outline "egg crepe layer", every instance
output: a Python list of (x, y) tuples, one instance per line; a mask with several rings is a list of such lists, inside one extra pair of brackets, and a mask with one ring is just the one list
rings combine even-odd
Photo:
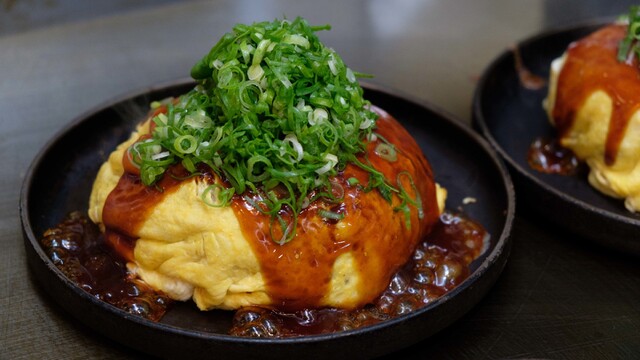
[[(394, 195), (391, 205), (376, 191), (365, 191), (363, 187), (369, 180), (369, 174), (355, 165), (349, 165), (331, 181), (344, 191), (343, 200), (338, 204), (316, 199), (298, 215), (296, 237), (282, 246), (271, 239), (272, 219), (259, 211), (245, 197), (236, 195), (229, 207), (211, 207), (201, 200), (202, 193), (212, 183), (225, 183), (212, 172), (184, 179), (185, 171), (176, 166), (154, 187), (145, 187), (135, 175), (125, 172), (122, 162), (126, 149), (148, 132), (148, 123), (139, 126), (129, 140), (119, 146), (100, 169), (91, 194), (89, 212), (91, 219), (102, 227), (110, 244), (128, 259), (130, 270), (150, 285), (177, 300), (193, 299), (200, 309), (235, 309), (250, 305), (259, 305), (282, 309), (295, 309), (321, 307), (357, 308), (369, 303), (386, 288), (393, 273), (406, 262), (419, 242), (430, 230), (444, 207), (446, 191), (435, 184), (430, 166), (413, 138), (396, 120), (380, 109), (375, 109), (379, 114), (377, 133), (396, 146), (397, 160), (390, 161), (375, 151), (382, 139), (369, 142), (366, 156), (374, 167), (385, 175), (386, 179), (404, 190), (421, 204), (422, 211), (411, 205), (408, 214), (398, 210), (400, 199)], [(342, 218), (334, 220), (321, 216), (322, 210), (340, 214)], [(243, 194), (258, 201), (259, 194)]]
[(590, 168), (589, 181), (591, 185), (603, 193), (613, 197), (625, 199), (625, 206), (631, 211), (640, 211), (640, 72), (636, 61), (632, 64), (622, 63), (617, 60), (618, 43), (625, 37), (627, 26), (615, 24), (605, 27), (578, 41), (571, 44), (563, 56), (552, 62), (548, 95), (545, 101), (545, 108), (552, 123), (557, 127), (560, 137), (560, 143), (574, 152), (578, 158), (585, 161)]

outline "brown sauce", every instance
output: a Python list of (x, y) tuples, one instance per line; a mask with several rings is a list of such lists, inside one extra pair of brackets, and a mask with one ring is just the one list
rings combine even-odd
[(580, 163), (578, 159), (571, 150), (561, 146), (557, 139), (537, 138), (530, 146), (528, 151), (527, 158), (529, 166), (535, 170), (549, 174), (572, 175), (577, 173)]
[[(432, 232), (423, 239), (413, 253), (408, 262), (393, 275), (385, 290), (371, 303), (361, 308), (349, 310), (331, 308), (307, 309), (285, 312), (255, 307), (242, 308), (235, 313), (229, 334), (247, 337), (289, 337), (329, 333), (360, 328), (402, 315), (426, 306), (457, 286), (469, 276), (469, 264), (481, 254), (485, 247), (488, 235), (481, 225), (461, 214), (446, 213), (441, 215)], [(128, 312), (158, 322), (168, 309), (172, 301), (160, 292), (156, 292), (144, 283), (127, 273), (126, 260), (107, 246), (98, 228), (82, 213), (74, 212), (55, 227), (46, 231), (40, 243), (55, 265), (74, 283), (97, 298)]]
[[(270, 216), (262, 214), (243, 197), (249, 196), (259, 203), (259, 194), (235, 195), (232, 205), (243, 231), (261, 265), (261, 272), (274, 308), (290, 310), (321, 306), (330, 283), (334, 261), (341, 255), (349, 251), (355, 259), (358, 273), (367, 275), (367, 280), (358, 284), (358, 301), (344, 306), (354, 308), (362, 306), (376, 297), (383, 290), (392, 274), (405, 262), (420, 240), (437, 220), (438, 212), (432, 171), (415, 140), (392, 116), (375, 107), (380, 116), (377, 122), (377, 132), (397, 147), (397, 159), (392, 163), (374, 154), (377, 143), (371, 142), (367, 147), (368, 158), (372, 165), (394, 184), (397, 179), (401, 180), (405, 190), (416, 198), (407, 176), (400, 175), (402, 171), (410, 173), (422, 201), (425, 216), (420, 220), (414, 207), (410, 214), (412, 226), (407, 229), (403, 213), (396, 211), (388, 204), (376, 191), (364, 192), (360, 186), (348, 185), (347, 178), (357, 178), (361, 184), (368, 184), (368, 172), (349, 164), (335, 180), (336, 186), (344, 190), (344, 200), (339, 204), (316, 201), (298, 215), (298, 225), (294, 239), (282, 246), (270, 238), (274, 223)], [(154, 188), (145, 186), (136, 175), (125, 173), (107, 199), (103, 211), (103, 216), (108, 242), (128, 259), (133, 261), (134, 236), (149, 212), (165, 195), (176, 189), (180, 181), (175, 179), (188, 177), (186, 171), (179, 166), (171, 169)], [(357, 228), (358, 236), (342, 236), (337, 223), (320, 217), (319, 210), (339, 211), (344, 217), (341, 222)], [(203, 169), (198, 181), (213, 181), (211, 170)]]
[(41, 241), (44, 250), (55, 265), (75, 284), (95, 297), (132, 314), (147, 318), (154, 321), (160, 320), (165, 313), (172, 300), (163, 294), (154, 290), (145, 283), (129, 274), (126, 268), (126, 260), (105, 243), (105, 239), (98, 227), (85, 215), (79, 212), (73, 212), (59, 224), (45, 232)]
[[(392, 163), (375, 154), (376, 142), (369, 143), (367, 150), (367, 160), (395, 186), (400, 184), (413, 199), (420, 193), (424, 215), (421, 220), (416, 209), (412, 208), (409, 215), (411, 226), (407, 227), (402, 212), (393, 209), (400, 204), (397, 197), (391, 207), (376, 191), (365, 192), (361, 185), (350, 185), (347, 179), (356, 178), (360, 184), (368, 184), (369, 174), (356, 166), (348, 165), (334, 181), (335, 187), (345, 193), (341, 202), (314, 201), (298, 215), (298, 225), (295, 237), (283, 246), (271, 240), (272, 219), (254, 209), (244, 196), (259, 200), (259, 194), (235, 195), (232, 205), (244, 233), (260, 262), (262, 274), (272, 301), (273, 310), (249, 308), (237, 312), (231, 334), (243, 336), (291, 336), (338, 331), (370, 324), (412, 311), (433, 301), (463, 281), (469, 274), (468, 265), (482, 250), (486, 234), (481, 226), (463, 217), (450, 215), (438, 216), (434, 181), (431, 169), (414, 139), (398, 122), (382, 110), (374, 108), (380, 115), (376, 132), (396, 146), (398, 158)], [(215, 178), (210, 169), (201, 167), (201, 175), (192, 178), (181, 165), (171, 168), (154, 187), (146, 187), (135, 174), (125, 173), (107, 198), (103, 209), (104, 235), (85, 217), (75, 213), (56, 227), (45, 233), (42, 243), (53, 261), (72, 281), (95, 296), (125, 310), (158, 321), (166, 311), (169, 301), (165, 295), (157, 293), (127, 272), (125, 262), (134, 260), (135, 235), (154, 206), (183, 181), (203, 181), (211, 183)], [(334, 261), (346, 251), (353, 255), (357, 273), (366, 275), (366, 279), (358, 283), (358, 299), (341, 310), (323, 308), (323, 301), (329, 287)], [(338, 222), (321, 217), (321, 210), (329, 210), (345, 216)], [(78, 239), (73, 253), (65, 247), (71, 237)], [(343, 234), (344, 228), (355, 232), (356, 236)], [(282, 217), (292, 216), (284, 211)]]
[[(341, 204), (327, 204), (323, 202), (314, 202), (299, 215), (297, 232), (294, 239), (283, 245), (276, 244), (269, 236), (271, 223), (270, 217), (261, 214), (245, 201), (235, 200), (233, 205), (244, 233), (260, 261), (262, 273), (275, 307), (288, 310), (320, 306), (329, 286), (334, 263), (339, 256), (348, 251), (355, 259), (358, 273), (367, 275), (367, 280), (360, 283), (358, 289), (360, 303), (352, 303), (350, 307), (361, 307), (382, 292), (392, 274), (406, 261), (422, 236), (427, 233), (437, 218), (437, 208), (433, 175), (417, 144), (397, 121), (382, 111), (377, 131), (393, 144), (401, 144), (396, 162), (392, 163), (372, 154), (376, 145), (369, 145), (369, 159), (375, 168), (384, 173), (387, 179), (396, 179), (401, 169), (411, 173), (421, 194), (425, 213), (424, 219), (418, 219), (416, 210), (412, 211), (411, 230), (405, 227), (402, 213), (394, 211), (376, 191), (364, 192), (361, 187), (348, 185), (347, 178), (356, 177), (362, 185), (368, 183), (368, 173), (353, 165), (348, 165), (342, 174), (334, 180), (344, 191), (344, 199)], [(344, 217), (341, 222), (357, 229), (357, 236), (341, 237), (337, 223), (322, 219), (317, 213), (322, 208), (339, 211)]]
[(613, 101), (613, 105), (610, 124), (605, 145), (605, 163), (612, 166), (615, 162), (619, 147), (632, 114), (640, 107), (640, 84), (637, 60), (632, 64), (620, 63), (617, 59), (618, 44), (625, 35), (628, 28), (624, 25), (611, 25), (601, 29), (582, 39), (571, 44), (568, 49), (565, 63), (558, 78), (557, 95), (553, 114), (560, 137), (566, 135), (572, 126), (576, 114), (588, 97), (595, 91), (600, 90), (605, 92)]
[(331, 308), (305, 309), (293, 312), (282, 312), (256, 307), (249, 307), (238, 310), (235, 314), (230, 334), (238, 336), (253, 337), (286, 337), (321, 334), (355, 329), (374, 324), (417, 310), (431, 303), (458, 285), (470, 275), (469, 264), (480, 255), (486, 240), (487, 233), (481, 225), (460, 214), (444, 213), (433, 230), (419, 245), (407, 263), (394, 274), (385, 290), (371, 303), (359, 309), (349, 310)]

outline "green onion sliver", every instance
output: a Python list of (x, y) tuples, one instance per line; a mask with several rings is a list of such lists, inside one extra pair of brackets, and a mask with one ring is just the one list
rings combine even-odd
[[(171, 166), (181, 163), (190, 174), (202, 171), (201, 164), (209, 167), (229, 185), (228, 190), (218, 184), (209, 186), (201, 197), (210, 206), (225, 206), (234, 194), (240, 195), (259, 211), (271, 217), (273, 240), (279, 243), (290, 241), (295, 235), (297, 216), (311, 201), (320, 200), (334, 202), (342, 192), (330, 183), (349, 164), (354, 164), (369, 173), (369, 180), (361, 185), (365, 192), (375, 190), (390, 204), (393, 196), (399, 196), (403, 193), (367, 161), (358, 161), (358, 156), (365, 154), (368, 141), (375, 141), (377, 114), (371, 110), (371, 105), (363, 96), (364, 92), (356, 78), (369, 76), (348, 68), (337, 53), (320, 42), (315, 32), (330, 29), (330, 25), (310, 26), (302, 17), (297, 19), (234, 25), (232, 31), (224, 35), (192, 69), (190, 74), (198, 83), (192, 90), (176, 99), (161, 101), (167, 111), (152, 117), (156, 126), (150, 139), (137, 144), (130, 151), (132, 162), (140, 167), (141, 179), (146, 186), (153, 186)], [(392, 162), (395, 148), (387, 142), (379, 151)], [(157, 102), (152, 107), (161, 108)]]
[(640, 53), (640, 47), (638, 43), (640, 39), (640, 6), (631, 6), (628, 14), (625, 19), (628, 24), (628, 28), (626, 36), (621, 40), (618, 46), (617, 60), (620, 62), (625, 62), (631, 65), (632, 59)]
[(397, 154), (394, 146), (386, 143), (379, 143), (374, 150), (377, 155), (381, 157), (381, 158), (390, 162), (395, 162), (397, 159)]
[(194, 136), (190, 135), (183, 135), (176, 138), (173, 145), (176, 151), (182, 154), (189, 154), (195, 151), (198, 145), (197, 141)]
[(341, 220), (344, 218), (344, 214), (322, 209), (320, 209), (317, 214), (324, 218), (334, 220)]
[(201, 197), (202, 201), (207, 205), (213, 207), (222, 207), (227, 206), (230, 202), (234, 194), (234, 188), (225, 188), (219, 184), (210, 185), (202, 192)]

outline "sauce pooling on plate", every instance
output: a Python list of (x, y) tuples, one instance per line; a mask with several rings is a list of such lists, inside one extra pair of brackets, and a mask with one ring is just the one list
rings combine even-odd
[(528, 151), (527, 158), (529, 166), (535, 170), (545, 173), (551, 174), (572, 175), (576, 173), (580, 164), (579, 160), (571, 150), (561, 146), (557, 139), (536, 138), (530, 146)]
[[(348, 165), (336, 180), (335, 189), (342, 200), (336, 203), (313, 202), (297, 217), (300, 224), (295, 240), (282, 246), (264, 237), (269, 230), (270, 218), (257, 212), (249, 200), (257, 195), (235, 196), (232, 205), (247, 238), (261, 261), (265, 282), (276, 299), (272, 308), (254, 306), (242, 308), (235, 313), (229, 333), (236, 336), (255, 337), (287, 337), (320, 334), (359, 328), (414, 311), (431, 303), (458, 285), (470, 275), (469, 264), (484, 251), (488, 235), (481, 225), (461, 215), (446, 213), (439, 216), (435, 196), (429, 196), (435, 203), (424, 201), (424, 217), (432, 220), (422, 224), (414, 219), (412, 231), (420, 234), (419, 243), (397, 242), (398, 249), (387, 251), (378, 257), (395, 264), (378, 264), (379, 270), (364, 261), (372, 252), (386, 251), (367, 239), (373, 237), (384, 226), (391, 226), (377, 216), (376, 206), (370, 207), (360, 202), (366, 196), (380, 197), (376, 192), (366, 192), (357, 184), (367, 183), (367, 174), (357, 167)], [(125, 172), (107, 199), (103, 208), (104, 234), (90, 221), (77, 212), (45, 234), (43, 245), (56, 265), (75, 283), (98, 298), (131, 313), (157, 321), (161, 319), (172, 302), (167, 296), (154, 290), (127, 272), (126, 263), (133, 260), (133, 250), (136, 245), (135, 235), (150, 212), (164, 197), (176, 190), (183, 181), (214, 182), (215, 176), (209, 167), (202, 165), (197, 176), (192, 176), (179, 164), (170, 168), (154, 187), (145, 186), (137, 175)], [(326, 291), (335, 259), (347, 250), (353, 253), (358, 266), (362, 266), (367, 276), (383, 278), (386, 288), (371, 287), (369, 282), (363, 282), (373, 301), (350, 310), (316, 306)], [(380, 109), (375, 109), (379, 113), (378, 134), (400, 145), (396, 160), (403, 166), (390, 166), (388, 161), (372, 155), (376, 147), (373, 141), (368, 147), (369, 161), (389, 178), (402, 178), (399, 169), (422, 168), (415, 186), (424, 194), (434, 190), (430, 167), (414, 165), (424, 160), (416, 143), (405, 138), (410, 136), (398, 122)], [(353, 211), (365, 212), (355, 219), (376, 224), (349, 241), (343, 241), (334, 234), (339, 222), (331, 219), (317, 220), (318, 211), (327, 207), (332, 212), (343, 215)], [(83, 239), (71, 254), (63, 248), (67, 238)], [(300, 302), (291, 301), (286, 295), (301, 292), (306, 295)], [(312, 264), (299, 272), (299, 261)], [(95, 254), (99, 254), (101, 267), (95, 267)], [(318, 232), (318, 225), (331, 236)], [(358, 179), (357, 183), (349, 183), (346, 179)], [(305, 223), (315, 228), (306, 230)], [(289, 282), (291, 276), (301, 277)]]
[(106, 245), (104, 237), (97, 226), (81, 212), (73, 212), (59, 224), (45, 232), (40, 242), (52, 262), (74, 283), (79, 287), (97, 298), (132, 314), (156, 321), (161, 319), (172, 300), (163, 294), (154, 290), (145, 283), (131, 276), (127, 271), (125, 259)]
[[(433, 230), (419, 245), (407, 263), (393, 275), (387, 289), (371, 304), (357, 310), (343, 310), (330, 308), (312, 309), (284, 312), (255, 307), (242, 308), (236, 312), (229, 333), (236, 336), (253, 337), (289, 337), (328, 333), (354, 329), (373, 324), (414, 311), (431, 303), (464, 281), (470, 274), (469, 266), (485, 249), (489, 235), (481, 225), (462, 214), (443, 213)], [(128, 312), (158, 322), (173, 302), (161, 293), (155, 291), (142, 282), (128, 275), (124, 258), (107, 247), (97, 226), (79, 212), (74, 212), (55, 227), (46, 231), (41, 241), (43, 247), (56, 266), (74, 283), (97, 298)]]
[(280, 312), (254, 307), (242, 308), (235, 314), (231, 331), (232, 335), (251, 337), (286, 337), (319, 334), (350, 330), (373, 324), (415, 311), (431, 303), (457, 286), (469, 276), (469, 265), (484, 249), (488, 234), (479, 224), (460, 214), (444, 213), (432, 231), (416, 249), (407, 264), (394, 274), (386, 290), (371, 304), (357, 310), (345, 310), (329, 308), (321, 309), (306, 309), (295, 312)]
[[(414, 212), (408, 228), (400, 221), (390, 216), (388, 204), (380, 195), (372, 191), (365, 191), (361, 185), (369, 182), (368, 173), (352, 164), (347, 165), (342, 174), (333, 180), (343, 199), (332, 205), (324, 201), (313, 202), (299, 214), (297, 234), (294, 240), (283, 245), (277, 244), (268, 237), (271, 220), (268, 216), (262, 215), (245, 201), (234, 200), (233, 205), (245, 235), (260, 260), (261, 271), (276, 306), (281, 309), (300, 309), (311, 306), (316, 307), (321, 306), (322, 298), (327, 294), (335, 263), (339, 256), (347, 252), (354, 256), (359, 274), (366, 274), (367, 281), (361, 281), (357, 292), (365, 299), (372, 299), (382, 291), (387, 279), (408, 259), (416, 244), (412, 239), (419, 239), (430, 231), (438, 216), (439, 211), (436, 200), (433, 176), (418, 146), (408, 133), (395, 119), (379, 109), (380, 117), (377, 122), (377, 133), (391, 143), (397, 144), (397, 157), (393, 163), (374, 155), (376, 145), (372, 141), (368, 146), (367, 153), (373, 167), (384, 174), (387, 179), (405, 179), (401, 173), (414, 173), (416, 191), (422, 195), (423, 218), (419, 219)], [(340, 223), (327, 219), (320, 220), (318, 213), (323, 208), (344, 216)], [(351, 222), (357, 222), (376, 225), (355, 227), (360, 230), (357, 236), (345, 236), (345, 228), (356, 226)], [(357, 185), (350, 185), (347, 179), (358, 179)], [(399, 239), (384, 234), (401, 234)], [(405, 184), (405, 189), (410, 189), (410, 184)]]
[[(620, 63), (617, 58), (618, 47), (620, 42), (626, 35), (627, 27), (623, 25), (610, 25), (570, 45), (566, 58), (558, 79), (557, 93), (553, 115), (561, 137), (568, 133), (572, 126), (577, 113), (588, 97), (595, 91), (600, 90), (605, 92), (613, 101), (612, 112), (605, 147), (604, 161), (609, 166), (614, 165), (620, 144), (625, 134), (628, 123), (640, 106), (640, 84), (638, 67), (635, 60), (633, 64)], [(586, 61), (589, 65), (585, 66)]]

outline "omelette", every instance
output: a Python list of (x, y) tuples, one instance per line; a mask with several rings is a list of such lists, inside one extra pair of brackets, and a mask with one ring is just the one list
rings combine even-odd
[(254, 305), (284, 310), (330, 307), (354, 310), (372, 302), (389, 284), (392, 275), (406, 263), (418, 245), (436, 223), (445, 206), (446, 190), (437, 184), (430, 165), (416, 141), (393, 116), (362, 98), (363, 91), (352, 72), (334, 51), (321, 44), (314, 33), (327, 27), (311, 27), (301, 18), (292, 21), (277, 21), (235, 26), (233, 33), (226, 34), (190, 72), (197, 82), (193, 90), (176, 98), (154, 103), (149, 117), (140, 123), (128, 139), (114, 150), (99, 170), (90, 196), (89, 217), (102, 228), (107, 244), (126, 259), (129, 272), (176, 301), (193, 300), (200, 310), (233, 309)]
[[(344, 200), (337, 206), (342, 208), (344, 217), (338, 221), (328, 221), (319, 216), (316, 209), (326, 205), (319, 201), (308, 206), (298, 220), (300, 225), (294, 239), (283, 246), (265, 238), (269, 221), (239, 197), (237, 203), (227, 207), (210, 207), (200, 197), (211, 182), (203, 175), (183, 180), (159, 192), (140, 183), (135, 176), (127, 173), (123, 161), (127, 149), (149, 131), (149, 121), (144, 123), (110, 155), (99, 171), (90, 198), (89, 217), (107, 231), (107, 239), (128, 261), (129, 270), (154, 288), (177, 300), (193, 299), (200, 309), (233, 309), (253, 305), (296, 308), (329, 306), (349, 309), (362, 306), (371, 301), (387, 286), (391, 275), (404, 263), (444, 209), (446, 190), (434, 182), (430, 167), (416, 143), (401, 125), (387, 113), (379, 110), (379, 131), (389, 140), (396, 140), (399, 148), (397, 161), (383, 170), (389, 174), (407, 170), (420, 182), (415, 184), (425, 207), (426, 216), (419, 220), (417, 210), (412, 211), (412, 225), (407, 229), (402, 213), (374, 192), (366, 192), (343, 181), (348, 178), (365, 178), (365, 173), (353, 166), (347, 167), (341, 177), (345, 191)], [(386, 164), (375, 153), (375, 141), (368, 146), (373, 163)], [(145, 192), (162, 197), (156, 201), (146, 199), (138, 193)], [(142, 209), (136, 202), (152, 202), (151, 209)], [(132, 220), (141, 214), (145, 213), (142, 220)], [(136, 239), (130, 249), (129, 239)]]
[(571, 44), (563, 55), (552, 62), (551, 67), (548, 96), (543, 103), (551, 123), (558, 129), (560, 144), (574, 152), (577, 157), (587, 163), (590, 170), (588, 181), (596, 189), (609, 196), (624, 199), (626, 208), (632, 212), (640, 211), (640, 71), (637, 60), (620, 62), (617, 57), (620, 43), (626, 37), (628, 25), (622, 24), (611, 24)]

